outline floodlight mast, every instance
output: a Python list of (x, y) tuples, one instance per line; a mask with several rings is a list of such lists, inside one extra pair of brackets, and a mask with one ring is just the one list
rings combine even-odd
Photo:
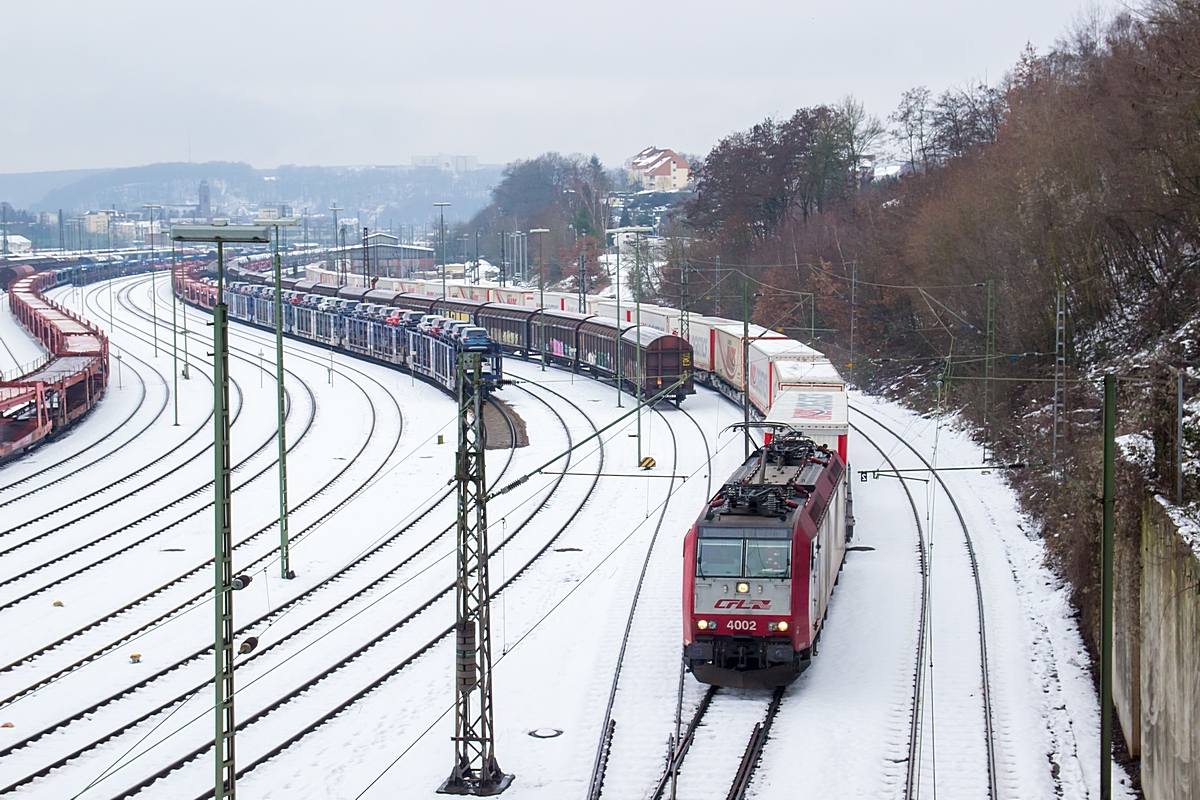
[(274, 277), (274, 311), (276, 358), (277, 441), (278, 445), (279, 481), (280, 557), (280, 574), (283, 579), (293, 579), (295, 574), (290, 565), (290, 536), (289, 531), (285, 423), (286, 419), (283, 347), (283, 314), (281, 276), (281, 259), (279, 245), (281, 227), (293, 227), (301, 222), (296, 218), (256, 219), (256, 224), (275, 226)]
[(214, 515), (215, 715), (214, 749), (215, 753), (215, 783), (214, 800), (236, 800), (235, 724), (234, 711), (233, 586), (231, 516), (231, 494), (228, 311), (224, 298), (224, 243), (269, 243), (268, 231), (264, 226), (174, 225), (171, 231), (172, 241), (197, 241), (217, 244), (217, 297), (213, 308), (214, 344)]
[[(620, 238), (622, 234), (633, 233), (635, 237), (636, 284), (638, 288), (637, 297), (637, 325), (640, 329), (640, 234), (653, 232), (653, 228), (646, 226), (626, 226), (613, 229), (607, 229), (606, 233), (615, 237), (617, 248), (616, 292), (618, 332), (617, 339), (617, 405), (622, 408), (621, 395), (623, 386), (622, 339), (620, 303), (621, 303), (620, 284), (621, 263), (620, 258)], [(638, 461), (641, 465), (641, 441), (640, 410), (638, 416)], [(639, 409), (641, 401), (641, 391), (639, 387), (638, 393)], [(639, 357), (638, 364), (640, 368), (640, 330), (639, 334)]]
[(544, 285), (544, 260), (543, 235), (550, 232), (549, 229), (543, 228), (531, 229), (529, 233), (538, 235), (539, 253), (539, 267), (538, 271), (539, 287), (539, 341), (541, 370), (545, 372), (546, 364), (546, 353), (544, 331), (545, 320)]
[(154, 356), (158, 357), (157, 316), (157, 296), (155, 279), (156, 275), (156, 267), (153, 226), (154, 218), (154, 211), (163, 207), (159, 204), (143, 204), (143, 208), (148, 209), (150, 213), (150, 225), (148, 229), (148, 234), (150, 238), (151, 262), (151, 277), (152, 289), (151, 293), (152, 305), (153, 336)]
[(439, 208), (439, 245), (441, 252), (442, 312), (443, 317), (448, 316), (447, 281), (446, 276), (446, 261), (444, 237), (444, 208), (452, 204), (448, 202), (436, 202), (432, 205)]

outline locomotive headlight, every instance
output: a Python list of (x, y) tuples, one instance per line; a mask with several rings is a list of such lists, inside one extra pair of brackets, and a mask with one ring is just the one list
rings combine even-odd
[(789, 626), (787, 620), (782, 620), (784, 621), (779, 621), (777, 626), (778, 630), (782, 632), (786, 632)]
[(740, 594), (748, 594), (750, 590), (749, 584), (745, 582), (739, 582), (736, 586), (736, 592)]
[(708, 622), (702, 619), (697, 622), (697, 628), (700, 630), (707, 630), (708, 626)]

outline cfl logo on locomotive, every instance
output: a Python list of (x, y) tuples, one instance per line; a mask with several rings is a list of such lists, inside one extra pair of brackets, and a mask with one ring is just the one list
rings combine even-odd
[(716, 601), (714, 605), (715, 609), (727, 610), (731, 609), (746, 610), (766, 610), (770, 608), (771, 600), (767, 599), (751, 599), (723, 598)]

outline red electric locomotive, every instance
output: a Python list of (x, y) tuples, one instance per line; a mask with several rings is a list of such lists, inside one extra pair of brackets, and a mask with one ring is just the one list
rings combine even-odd
[(694, 676), (704, 683), (735, 687), (767, 687), (791, 684), (809, 664), (853, 527), (845, 462), (825, 445), (818, 445), (790, 427), (759, 422), (768, 431), (766, 444), (754, 452), (715, 495), (684, 540), (684, 655)]

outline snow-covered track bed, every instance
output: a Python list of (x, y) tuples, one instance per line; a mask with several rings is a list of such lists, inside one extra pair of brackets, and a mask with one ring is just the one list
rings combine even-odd
[[(927, 681), (930, 687), (928, 695), (919, 690), (914, 714), (918, 722), (916, 734), (919, 743), (910, 748), (918, 763), (909, 762), (906, 798), (913, 799), (936, 793), (938, 784), (954, 787), (954, 793), (967, 792), (963, 795), (998, 799), (995, 745), (985, 606), (979, 565), (971, 532), (956, 498), (928, 458), (908, 442), (904, 435), (857, 405), (850, 409), (907, 451), (928, 471), (931, 527), (927, 543), (926, 612), (931, 624), (923, 625), (928, 666), (918, 669), (918, 688)], [(934, 535), (936, 494), (939, 490), (950, 502), (961, 536), (945, 541)], [(954, 758), (937, 758), (939, 740), (943, 756), (953, 747)], [(974, 653), (962, 643), (971, 640), (979, 642)], [(888, 456), (889, 467), (896, 469), (895, 462)]]
[[(926, 645), (928, 637), (929, 603), (929, 576), (925, 535), (917, 505), (907, 480), (898, 476), (899, 484), (903, 490), (912, 514), (917, 540), (921, 584), (920, 608), (916, 634), (917, 642), (912, 689), (904, 790), (903, 800), (914, 800), (918, 781), (920, 761), (919, 757), (922, 701), (925, 683)], [(896, 465), (889, 452), (878, 444), (858, 426), (851, 424), (853, 432), (875, 450), (890, 469), (896, 470)]]
[[(266, 703), (253, 697), (256, 689), (251, 688), (249, 701), (239, 700), (239, 708), (243, 713), (243, 726), (249, 726), (251, 737), (260, 729), (269, 729), (278, 723), (279, 715), (269, 716), (271, 711), (286, 706), (288, 719), (297, 714), (304, 716), (313, 713), (314, 702), (319, 707), (326, 698), (324, 687), (332, 685), (343, 689), (368, 684), (345, 702), (350, 703), (371, 690), (377, 680), (385, 680), (444, 636), (445, 628), (434, 621), (434, 638), (423, 644), (411, 640), (429, 632), (430, 620), (436, 620), (438, 615), (427, 613), (437, 607), (438, 602), (449, 594), (451, 586), (442, 586), (431, 599), (424, 593), (433, 574), (432, 567), (445, 561), (445, 556), (430, 551), (431, 546), (448, 532), (452, 518), (452, 509), (445, 509), (449, 512), (432, 521), (437, 523), (432, 539), (415, 541), (407, 548), (412, 551), (399, 565), (389, 569), (382, 563), (358, 570), (369, 574), (352, 576), (359, 589), (348, 597), (331, 597), (337, 592), (329, 591), (329, 585), (336, 581), (325, 581), (325, 593), (307, 596), (302, 604), (290, 603), (269, 620), (259, 620), (239, 631), (239, 635), (266, 627), (267, 634), (260, 634), (264, 646), (239, 665), (239, 673), (247, 676), (242, 680), (252, 680), (256, 669), (270, 672), (300, 668), (311, 670), (328, 662), (333, 654), (340, 656), (351, 650), (350, 654), (306, 681), (300, 681), (301, 686), (285, 696)], [(150, 712), (122, 727), (122, 731), (102, 738), (84, 741), (52, 763), (54, 767), (71, 765), (63, 773), (80, 771), (79, 767), (91, 757), (103, 758), (123, 742), (169, 715), (205, 684), (206, 677), (202, 676), (193, 683), (190, 695), (187, 691), (166, 697), (166, 701)], [(356, 630), (355, 636), (361, 639), (363, 630), (338, 624), (367, 610), (375, 618), (375, 625), (386, 623), (385, 630), (363, 645), (356, 640), (357, 647), (346, 646), (337, 638), (352, 629)], [(185, 776), (193, 766), (191, 762), (211, 744), (206, 742), (198, 747), (198, 752), (187, 754), (177, 760), (181, 768), (176, 774), (171, 766), (164, 772), (172, 772), (169, 782), (180, 780), (187, 784)], [(273, 754), (272, 749), (257, 751), (243, 747), (245, 770), (253, 769), (254, 763), (269, 759)], [(399, 659), (399, 665), (387, 657), (380, 661), (379, 654), (395, 647), (416, 649), (408, 657)], [(526, 526), (524, 522), (511, 530), (497, 548), (522, 546), (521, 540), (516, 538)], [(295, 725), (289, 725), (283, 740), (273, 749), (276, 753), (287, 746), (291, 739), (298, 738)], [(133, 780), (144, 758), (134, 768), (122, 770), (121, 784)], [(293, 653), (307, 651), (307, 657), (282, 666), (279, 662), (289, 662)], [(378, 677), (381, 664), (395, 664), (393, 672)], [(88, 709), (86, 724), (101, 716)], [(202, 675), (206, 664), (202, 659), (194, 671)], [(447, 496), (444, 490), (431, 507), (436, 506)], [(310, 727), (315, 728), (321, 724), (323, 717), (319, 715)], [(200, 723), (201, 743), (208, 726)], [(31, 787), (41, 791), (45, 782), (39, 781)], [(323, 687), (315, 694), (307, 690), (319, 684)], [(30, 773), (19, 784), (36, 777), (36, 773)], [(108, 794), (112, 789), (97, 787), (96, 791)], [(345, 579), (343, 593), (351, 586), (351, 581)], [(359, 658), (369, 650), (373, 656), (368, 659)], [(315, 641), (323, 641), (319, 648), (310, 647)], [(539, 552), (543, 552), (551, 544), (546, 541)], [(82, 755), (78, 765), (69, 762)], [(211, 652), (207, 650), (196, 654), (197, 658)], [(178, 742), (168, 752), (178, 752)], [(587, 497), (585, 492), (581, 497), (580, 508)], [(174, 738), (186, 740), (186, 732)], [(543, 498), (534, 514), (545, 505)], [(176, 672), (177, 665), (163, 672)], [(375, 676), (371, 680), (363, 681), (368, 674)], [(149, 687), (162, 696), (163, 690)], [(119, 739), (123, 731), (133, 732)], [(337, 714), (336, 708), (326, 713)], [(96, 748), (107, 751), (97, 754)], [(381, 568), (386, 573), (378, 577)], [(259, 756), (252, 762), (248, 757)], [(513, 458), (511, 449), (507, 458)], [(250, 684), (238, 682), (242, 687)], [(412, 609), (406, 616), (405, 609)], [(143, 728), (134, 730), (141, 723)], [(36, 772), (47, 772), (45, 768)]]
[[(110, 529), (85, 514), (86, 530), (97, 528), (105, 532), (70, 551), (51, 557), (54, 562), (70, 555), (88, 553), (97, 542), (131, 531), (132, 542), (121, 540), (118, 546), (102, 554), (90, 563), (83, 563), (42, 586), (30, 589), (0, 607), (0, 612), (12, 609), (53, 587), (66, 592), (86, 592), (66, 585), (72, 581), (102, 582), (105, 577), (92, 574), (95, 568), (103, 565), (120, 575), (129, 571), (119, 557), (136, 558), (142, 554), (146, 543), (166, 534), (175, 534), (180, 525), (195, 518), (212, 505), (204, 499), (204, 492), (211, 487), (211, 478), (189, 490), (189, 497), (200, 499), (201, 505), (184, 510), (174, 519), (147, 533), (140, 527), (179, 503), (181, 498), (172, 498), (156, 509), (146, 510), (133, 493), (114, 499), (107, 508), (110, 514), (123, 513), (135, 517), (130, 521), (117, 521)], [(143, 587), (144, 593), (125, 600), (119, 607), (72, 629), (63, 629), (60, 619), (54, 619), (52, 624), (39, 628), (25, 628), (20, 636), (9, 637), (4, 646), (6, 655), (0, 675), (41, 656), (63, 643), (93, 629), (132, 608), (141, 605), (199, 572), (205, 565), (201, 564), (163, 585)], [(315, 403), (309, 392), (309, 413), (293, 445), (297, 447), (313, 423)], [(238, 484), (238, 489), (271, 470), (272, 460), (248, 480)], [(0, 677), (0, 707), (13, 698), (3, 694), (9, 685)], [(269, 531), (272, 522), (249, 538), (238, 542), (239, 547)], [(254, 451), (260, 454), (273, 440), (268, 436)], [(202, 471), (208, 468), (207, 459), (202, 459), (197, 465)], [(26, 571), (29, 575), (41, 570), (44, 564)], [(132, 583), (126, 575), (121, 582), (124, 587)], [(128, 500), (122, 507), (119, 500)], [(187, 463), (196, 461), (193, 455)]]
[[(106, 643), (94, 650), (85, 649), (96, 645), (94, 641), (76, 642), (72, 652), (64, 656), (70, 659), (83, 648), (83, 657), (48, 676), (44, 675), (44, 668), (35, 684), (23, 690), (18, 690), (9, 696), (9, 702), (25, 694), (30, 690), (62, 678), (75, 669), (105, 654), (111, 654), (114, 647), (121, 642), (129, 643), (129, 637), (137, 633), (139, 640), (146, 632), (162, 627), (163, 622), (181, 617), (189, 611), (203, 605), (208, 593), (202, 588), (207, 581), (191, 581), (196, 584), (190, 588), (201, 590), (184, 602), (131, 630), (128, 626), (132, 624), (137, 625), (140, 620), (130, 620), (127, 613), (124, 619), (115, 619), (134, 606), (141, 606), (143, 611), (155, 613), (163, 607), (157, 602), (152, 611), (144, 601), (171, 587), (187, 590), (185, 583), (189, 578), (198, 576), (207, 565), (203, 564), (178, 578), (174, 579), (166, 585), (98, 621), (87, 626), (82, 630), (95, 630), (98, 635), (109, 637), (116, 635), (117, 639), (105, 638)], [(324, 498), (334, 501), (332, 506), (321, 508), (312, 508), (308, 514), (297, 514), (295, 518), (300, 525), (293, 527), (293, 541), (299, 541), (310, 531), (318, 527), (363, 490), (377, 476), (394, 453), (399, 440), (399, 408), (395, 407), (395, 421), (394, 426), (397, 432), (395, 439), (389, 444), (386, 437), (379, 437), (376, 448), (382, 447), (386, 451), (382, 458), (370, 473), (361, 477), (361, 482), (355, 482), (349, 495), (342, 498)], [(349, 470), (372, 438), (369, 434), (374, 428), (373, 421), (367, 435), (363, 437), (363, 443), (347, 465), (341, 468), (333, 478), (322, 485), (314, 492), (294, 507), (293, 511), (301, 511), (332, 486), (335, 481)], [(98, 687), (88, 685), (84, 691), (71, 692), (70, 688), (65, 686), (55, 688), (54, 692), (61, 698), (64, 691), (77, 701), (83, 701), (88, 697), (94, 697), (109, 687), (102, 685)], [(277, 548), (272, 547), (244, 569), (265, 569), (274, 559)], [(12, 746), (5, 748), (5, 753), (17, 749), (47, 733), (62, 726), (52, 725)], [(126, 687), (94, 706), (99, 707), (131, 691), (133, 687)], [(394, 401), (383, 386), (378, 385), (376, 390), (394, 406)], [(353, 379), (355, 370), (339, 370), (337, 374)], [(77, 719), (90, 712), (86, 709), (75, 714), (72, 718)], [(277, 520), (273, 520), (258, 533), (271, 529)], [(373, 420), (375, 416), (375, 410), (372, 405), (368, 417)], [(171, 672), (177, 664), (168, 667), (161, 672)], [(41, 659), (38, 666), (43, 667), (46, 659)], [(58, 644), (75, 636), (64, 637)], [(157, 597), (159, 601), (169, 598)], [(323, 370), (325, 362), (320, 362)], [(10, 709), (9, 714), (15, 713)], [(64, 720), (64, 724), (71, 720)], [(44, 720), (45, 716), (39, 718)]]
[[(240, 775), (273, 758), (389, 680), (446, 637), (450, 630), (445, 618), (452, 616), (453, 584), (438, 584), (446, 577), (437, 570), (452, 561), (453, 550), (431, 551), (431, 546), (446, 535), (445, 546), (452, 548), (451, 525), (446, 525), (399, 567), (326, 613), (310, 613), (311, 621), (239, 663), (239, 733), (258, 746), (243, 745)], [(143, 763), (131, 755), (118, 782), (128, 786), (119, 796), (130, 796), (149, 786), (153, 792), (185, 797), (203, 787), (208, 777), (207, 763), (199, 757), (211, 749), (208, 715), (199, 703), (200, 714), (176, 732), (175, 740), (162, 749), (172, 753), (191, 742), (195, 747), (163, 768), (151, 769), (165, 757), (161, 752)], [(497, 590), (497, 595), (546, 550), (586, 502), (589, 492), (574, 492), (576, 509), (548, 541), (527, 531), (562, 482), (562, 476), (524, 498), (513, 497), (510, 516), (523, 506), (536, 505), (491, 551), (515, 548), (535, 551), (523, 567)], [(128, 730), (128, 738), (143, 735), (185, 704), (191, 693), (175, 697)], [(141, 753), (163, 740), (156, 736), (136, 742)], [(254, 678), (272, 673), (271, 689)], [(570, 430), (550, 406), (546, 409), (561, 421), (570, 442)], [(543, 520), (541, 528), (557, 523), (557, 519)], [(207, 684), (196, 681), (192, 695)], [(503, 513), (504, 504), (494, 501), (497, 513)], [(380, 631), (363, 643), (364, 634)], [(294, 687), (278, 697), (280, 687)], [(79, 749), (86, 762), (88, 748)], [(121, 747), (119, 740), (104, 748)], [(126, 782), (145, 776), (132, 786)], [(104, 788), (105, 797), (115, 790)]]
[[(166, 478), (203, 454), (204, 444), (188, 450), (193, 454), (164, 472), (159, 472), (132, 491), (121, 497), (104, 496), (110, 491), (153, 469), (169, 458), (178, 458), (182, 446), (190, 444), (207, 429), (211, 416), (211, 410), (207, 416), (198, 416), (193, 421), (185, 438), (169, 442), (169, 447), (158, 446), (161, 452), (131, 469), (121, 471), (114, 479), (111, 473), (91, 469), (113, 455), (115, 449), (85, 464), (80, 464), (42, 481), (33, 480), (53, 466), (26, 476), (0, 488), (0, 509), (19, 504), (18, 508), (10, 508), (6, 518), (6, 528), (0, 531), (0, 542), (34, 523), (60, 515), (66, 510), (84, 504), (94, 513), (97, 506), (112, 505)], [(116, 448), (135, 445), (164, 414), (168, 406), (167, 377), (151, 363), (134, 353), (122, 353), (123, 373), (127, 370), (137, 382), (139, 397), (126, 422), (139, 412), (146, 403), (147, 381), (142, 374), (143, 370), (152, 377), (151, 383), (159, 400), (152, 416), (133, 435), (123, 438)], [(36, 504), (36, 511), (30, 512), (28, 498), (67, 480), (71, 481), (71, 493), (61, 498), (57, 497), (49, 504), (44, 501)], [(4, 543), (4, 553), (32, 542), (71, 523), (58, 523), (57, 527), (22, 539), (15, 545), (10, 541)], [(118, 426), (87, 446), (94, 447), (119, 432)], [(239, 386), (234, 386), (237, 396), (235, 414), (240, 412), (242, 398)], [(21, 491), (4, 498), (5, 491), (18, 485)], [(102, 290), (94, 289), (88, 294), (91, 299)], [(211, 377), (203, 376), (211, 384)]]
[[(635, 634), (640, 636), (653, 635), (650, 631), (662, 629), (658, 613), (652, 612), (639, 615), (639, 604), (648, 573), (654, 560), (655, 547), (667, 516), (679, 466), (679, 447), (677, 435), (671, 422), (661, 412), (657, 412), (665, 423), (672, 439), (671, 451), (672, 455), (671, 474), (664, 497), (660, 505), (657, 521), (642, 562), (639, 577), (631, 596), (628, 613), (615, 664), (588, 789), (588, 800), (598, 800), (605, 789), (606, 781), (610, 786), (622, 778), (610, 778), (610, 772), (622, 773), (623, 764), (615, 770), (610, 770), (614, 760), (614, 746), (627, 740), (627, 736), (619, 736), (617, 729), (617, 704), (626, 657)], [(695, 419), (683, 412), (700, 432), (707, 451), (707, 442)], [(621, 787), (614, 796), (624, 796), (629, 789), (621, 783)], [(630, 671), (639, 671), (645, 667), (634, 663)], [(711, 464), (711, 453), (707, 461)]]
[[(212, 482), (203, 478), (205, 447), (200, 445), (169, 466), (163, 462), (178, 454), (178, 446), (150, 461), (166, 468), (143, 484), (111, 498), (99, 491), (77, 497), (75, 491), (64, 492), (73, 498), (49, 512), (35, 510), (34, 516), (0, 534), (9, 535), (19, 531), (26, 534), (22, 541), (9, 544), (3, 551), (5, 571), (0, 573), (0, 589), (15, 584), (13, 592), (0, 593), (1, 611), (61, 584), (154, 538), (202, 511), (207, 505), (196, 506), (186, 501), (200, 498)], [(234, 473), (243, 471), (272, 444), (273, 437), (267, 433), (254, 448), (234, 466)], [(144, 536), (141, 525), (177, 507), (184, 514)], [(32, 524), (37, 521), (53, 522), (53, 518), (84, 499), (86, 508), (71, 518), (44, 527)], [(241, 386), (234, 381), (237, 398), (233, 416), (234, 425), (239, 421), (243, 407)], [(29, 587), (29, 576), (48, 571), (49, 581)], [(249, 481), (271, 468), (269, 462)], [(135, 466), (130, 472), (141, 471), (145, 463)], [(115, 489), (122, 481), (118, 480), (109, 484)], [(306, 434), (311, 421), (311, 415), (304, 428)], [(187, 470), (190, 465), (201, 469)], [(180, 446), (191, 440), (190, 435)]]
[[(709, 686), (685, 727), (680, 727), (677, 735), (680, 745), (669, 747), (663, 774), (650, 796), (650, 800), (660, 800), (665, 797), (719, 797), (723, 791), (727, 800), (744, 800), (783, 698), (785, 689), (729, 689)], [(739, 751), (738, 742), (745, 743)]]

